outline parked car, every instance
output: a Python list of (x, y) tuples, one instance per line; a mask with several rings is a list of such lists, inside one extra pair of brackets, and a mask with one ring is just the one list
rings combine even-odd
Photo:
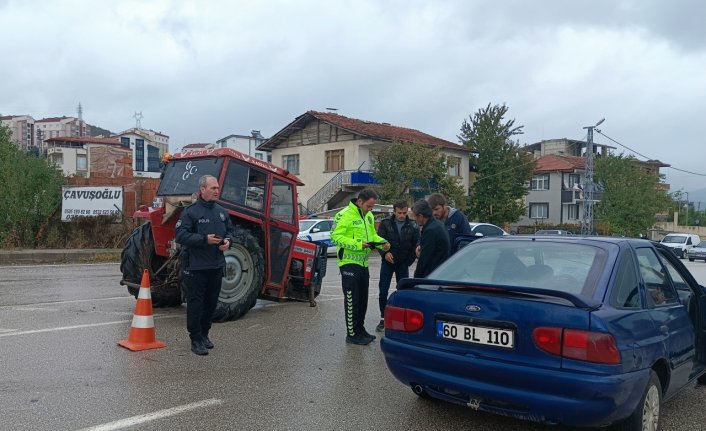
[(493, 224), (487, 223), (482, 223), (472, 222), (469, 223), (472, 232), (474, 236), (480, 236), (484, 237), (495, 236), (506, 236), (510, 234), (501, 228)]
[(534, 233), (534, 235), (573, 235), (572, 232), (565, 230), (556, 229), (553, 229), (549, 230), (539, 230)]
[(660, 242), (664, 245), (672, 249), (674, 253), (682, 259), (686, 256), (688, 252), (693, 246), (698, 245), (701, 241), (699, 236), (695, 234), (679, 233), (670, 233), (663, 238)]
[(425, 279), (403, 279), (388, 301), (385, 313), (385, 334), (380, 345), (391, 374), (421, 397), (432, 397), (479, 410), (539, 422), (575, 426), (600, 427), (615, 424), (626, 430), (658, 430), (661, 403), (697, 380), (704, 381), (706, 333), (706, 293), (671, 250), (651, 241), (627, 238), (566, 236), (562, 237), (511, 236), (476, 240), (457, 252)]
[(333, 221), (329, 219), (304, 219), (299, 221), (299, 232), (297, 238), (302, 240), (322, 242), (327, 245), (327, 255), (335, 255), (337, 248), (331, 239), (331, 232), (333, 224)]
[(695, 245), (690, 249), (688, 250), (687, 255), (688, 259), (692, 262), (697, 259), (701, 260), (702, 258), (706, 263), (706, 241), (701, 241), (696, 245)]

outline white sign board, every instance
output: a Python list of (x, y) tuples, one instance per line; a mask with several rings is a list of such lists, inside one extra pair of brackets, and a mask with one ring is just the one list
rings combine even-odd
[(62, 186), (62, 221), (69, 221), (74, 218), (79, 217), (90, 217), (102, 215), (117, 215), (117, 220), (121, 220), (121, 214), (123, 206), (123, 191), (122, 187), (103, 187), (81, 186)]

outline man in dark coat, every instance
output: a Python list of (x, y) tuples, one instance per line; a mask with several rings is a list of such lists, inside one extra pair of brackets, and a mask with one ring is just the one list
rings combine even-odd
[(471, 235), (472, 233), (468, 220), (463, 212), (455, 208), (449, 206), (444, 195), (437, 193), (432, 193), (427, 199), (432, 211), (434, 218), (438, 219), (446, 228), (450, 244), (449, 255), (454, 254), (454, 243), (458, 235)]
[(393, 204), (393, 214), (381, 222), (378, 228), (378, 235), (388, 240), (390, 247), (389, 251), (378, 250), (382, 258), (379, 280), (379, 304), (381, 315), (381, 320), (375, 330), (381, 333), (384, 329), (384, 313), (393, 274), (399, 284), (400, 279), (409, 277), (409, 266), (416, 260), (415, 249), (419, 239), (419, 230), (415, 222), (409, 219), (407, 201), (401, 200)]
[(208, 336), (211, 325), (212, 316), (217, 304), (221, 286), (225, 264), (224, 251), (229, 248), (234, 234), (232, 222), (227, 211), (215, 202), (218, 197), (220, 188), (216, 178), (205, 174), (199, 181), (199, 195), (197, 200), (183, 211), (176, 225), (176, 241), (183, 246), (180, 257), (181, 277), (187, 289), (187, 328), (191, 341), (191, 350), (198, 355), (208, 355), (208, 349), (215, 347)]
[(418, 258), (416, 268), (414, 274), (414, 278), (424, 278), (446, 260), (449, 254), (450, 244), (448, 237), (447, 231), (443, 224), (433, 216), (432, 209), (427, 201), (423, 200), (418, 200), (413, 206), (412, 211), (415, 217), (416, 223), (421, 226), (421, 235), (420, 244), (417, 248), (417, 254)]

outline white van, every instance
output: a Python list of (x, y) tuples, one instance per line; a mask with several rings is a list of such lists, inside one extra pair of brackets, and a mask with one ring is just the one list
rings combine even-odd
[(663, 238), (659, 243), (671, 248), (677, 256), (682, 259), (686, 256), (687, 252), (693, 247), (701, 242), (700, 238), (697, 234), (677, 233), (670, 233)]

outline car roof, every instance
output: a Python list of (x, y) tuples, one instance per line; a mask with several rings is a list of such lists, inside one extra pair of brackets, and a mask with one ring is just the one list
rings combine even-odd
[(525, 242), (540, 241), (551, 242), (574, 243), (579, 243), (591, 245), (610, 244), (624, 245), (627, 244), (643, 245), (650, 241), (645, 239), (624, 237), (594, 236), (570, 235), (559, 235), (535, 236), (531, 234), (527, 235), (515, 235), (499, 237), (485, 237), (473, 242), (502, 241), (516, 241)]

